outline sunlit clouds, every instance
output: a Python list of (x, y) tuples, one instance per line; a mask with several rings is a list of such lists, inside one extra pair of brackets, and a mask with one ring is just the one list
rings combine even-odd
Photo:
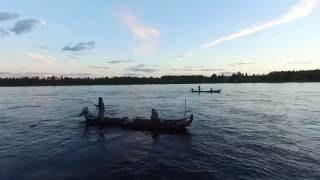
[(125, 24), (125, 26), (129, 28), (133, 35), (136, 40), (138, 41), (139, 45), (138, 47), (134, 49), (136, 53), (137, 52), (139, 53), (148, 54), (154, 52), (157, 47), (159, 39), (160, 39), (160, 30), (154, 27), (149, 26), (141, 22), (137, 17), (132, 14), (125, 14), (120, 16), (121, 21)]
[(44, 64), (53, 64), (55, 62), (56, 58), (52, 56), (43, 55), (31, 52), (27, 52), (26, 54), (35, 60), (36, 60)]

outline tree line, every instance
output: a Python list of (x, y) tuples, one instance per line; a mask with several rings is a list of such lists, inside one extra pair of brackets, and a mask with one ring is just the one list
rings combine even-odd
[(184, 84), (207, 83), (269, 83), (292, 82), (320, 82), (320, 69), (315, 70), (293, 71), (279, 71), (271, 72), (267, 74), (255, 75), (256, 74), (250, 75), (246, 74), (240, 72), (234, 73), (230, 76), (212, 74), (211, 76), (197, 75), (168, 75), (160, 77), (104, 77), (92, 78), (88, 77), (84, 78), (59, 77), (55, 76), (47, 77), (40, 77), (36, 76), (34, 77), (4, 78), (0, 78), (0, 86), (53, 86), (76, 85), (123, 85), (146, 84)]

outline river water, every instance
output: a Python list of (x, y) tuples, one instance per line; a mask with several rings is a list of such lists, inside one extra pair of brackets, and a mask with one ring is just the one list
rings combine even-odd
[[(155, 179), (299, 179), (320, 179), (320, 83), (283, 83), (279, 84), (202, 84), (202, 89), (222, 89), (222, 94), (191, 94), (189, 88), (197, 88), (197, 85), (158, 85), (102, 86), (36, 87), (0, 87), (0, 179)], [(93, 113), (97, 111), (91, 103), (96, 103), (99, 96), (103, 97), (107, 115), (119, 117), (124, 116), (150, 116), (151, 108), (156, 108), (161, 118), (181, 118), (184, 113), (184, 100), (187, 99), (187, 113), (194, 113), (194, 121), (185, 133), (174, 134), (168, 133), (154, 134), (150, 132), (134, 131), (112, 128), (101, 129), (84, 127), (77, 116), (84, 106), (88, 106)]]

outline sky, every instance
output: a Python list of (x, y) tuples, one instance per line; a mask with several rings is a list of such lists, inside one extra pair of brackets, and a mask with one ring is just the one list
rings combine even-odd
[(171, 0), (152, 1), (148, 0), (96, 0), (92, 1), (78, 0), (27, 0), (0, 0), (0, 76), (45, 76), (58, 75), (75, 77), (90, 76), (94, 77), (109, 76), (144, 76), (183, 75), (201, 74), (205, 75), (218, 74), (228, 74), (239, 71), (250, 74), (261, 74), (273, 71), (320, 69), (320, 0), (243, 0), (239, 1), (229, 0), (201, 0), (197, 1)]

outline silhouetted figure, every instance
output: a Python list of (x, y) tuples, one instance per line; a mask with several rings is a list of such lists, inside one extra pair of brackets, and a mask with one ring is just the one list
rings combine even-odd
[(210, 90), (211, 94), (213, 91), (212, 87)]
[(103, 101), (101, 97), (99, 97), (98, 105), (93, 104), (98, 108), (99, 112), (98, 113), (98, 121), (103, 121), (104, 119), (105, 108), (104, 105)]
[(151, 119), (152, 123), (156, 123), (154, 124), (159, 123), (160, 123), (160, 121), (157, 111), (154, 109), (152, 109), (151, 115)]
[(200, 92), (201, 88), (200, 89), (200, 84), (198, 87), (198, 91)]
[(194, 92), (194, 89), (192, 87), (191, 91)]

